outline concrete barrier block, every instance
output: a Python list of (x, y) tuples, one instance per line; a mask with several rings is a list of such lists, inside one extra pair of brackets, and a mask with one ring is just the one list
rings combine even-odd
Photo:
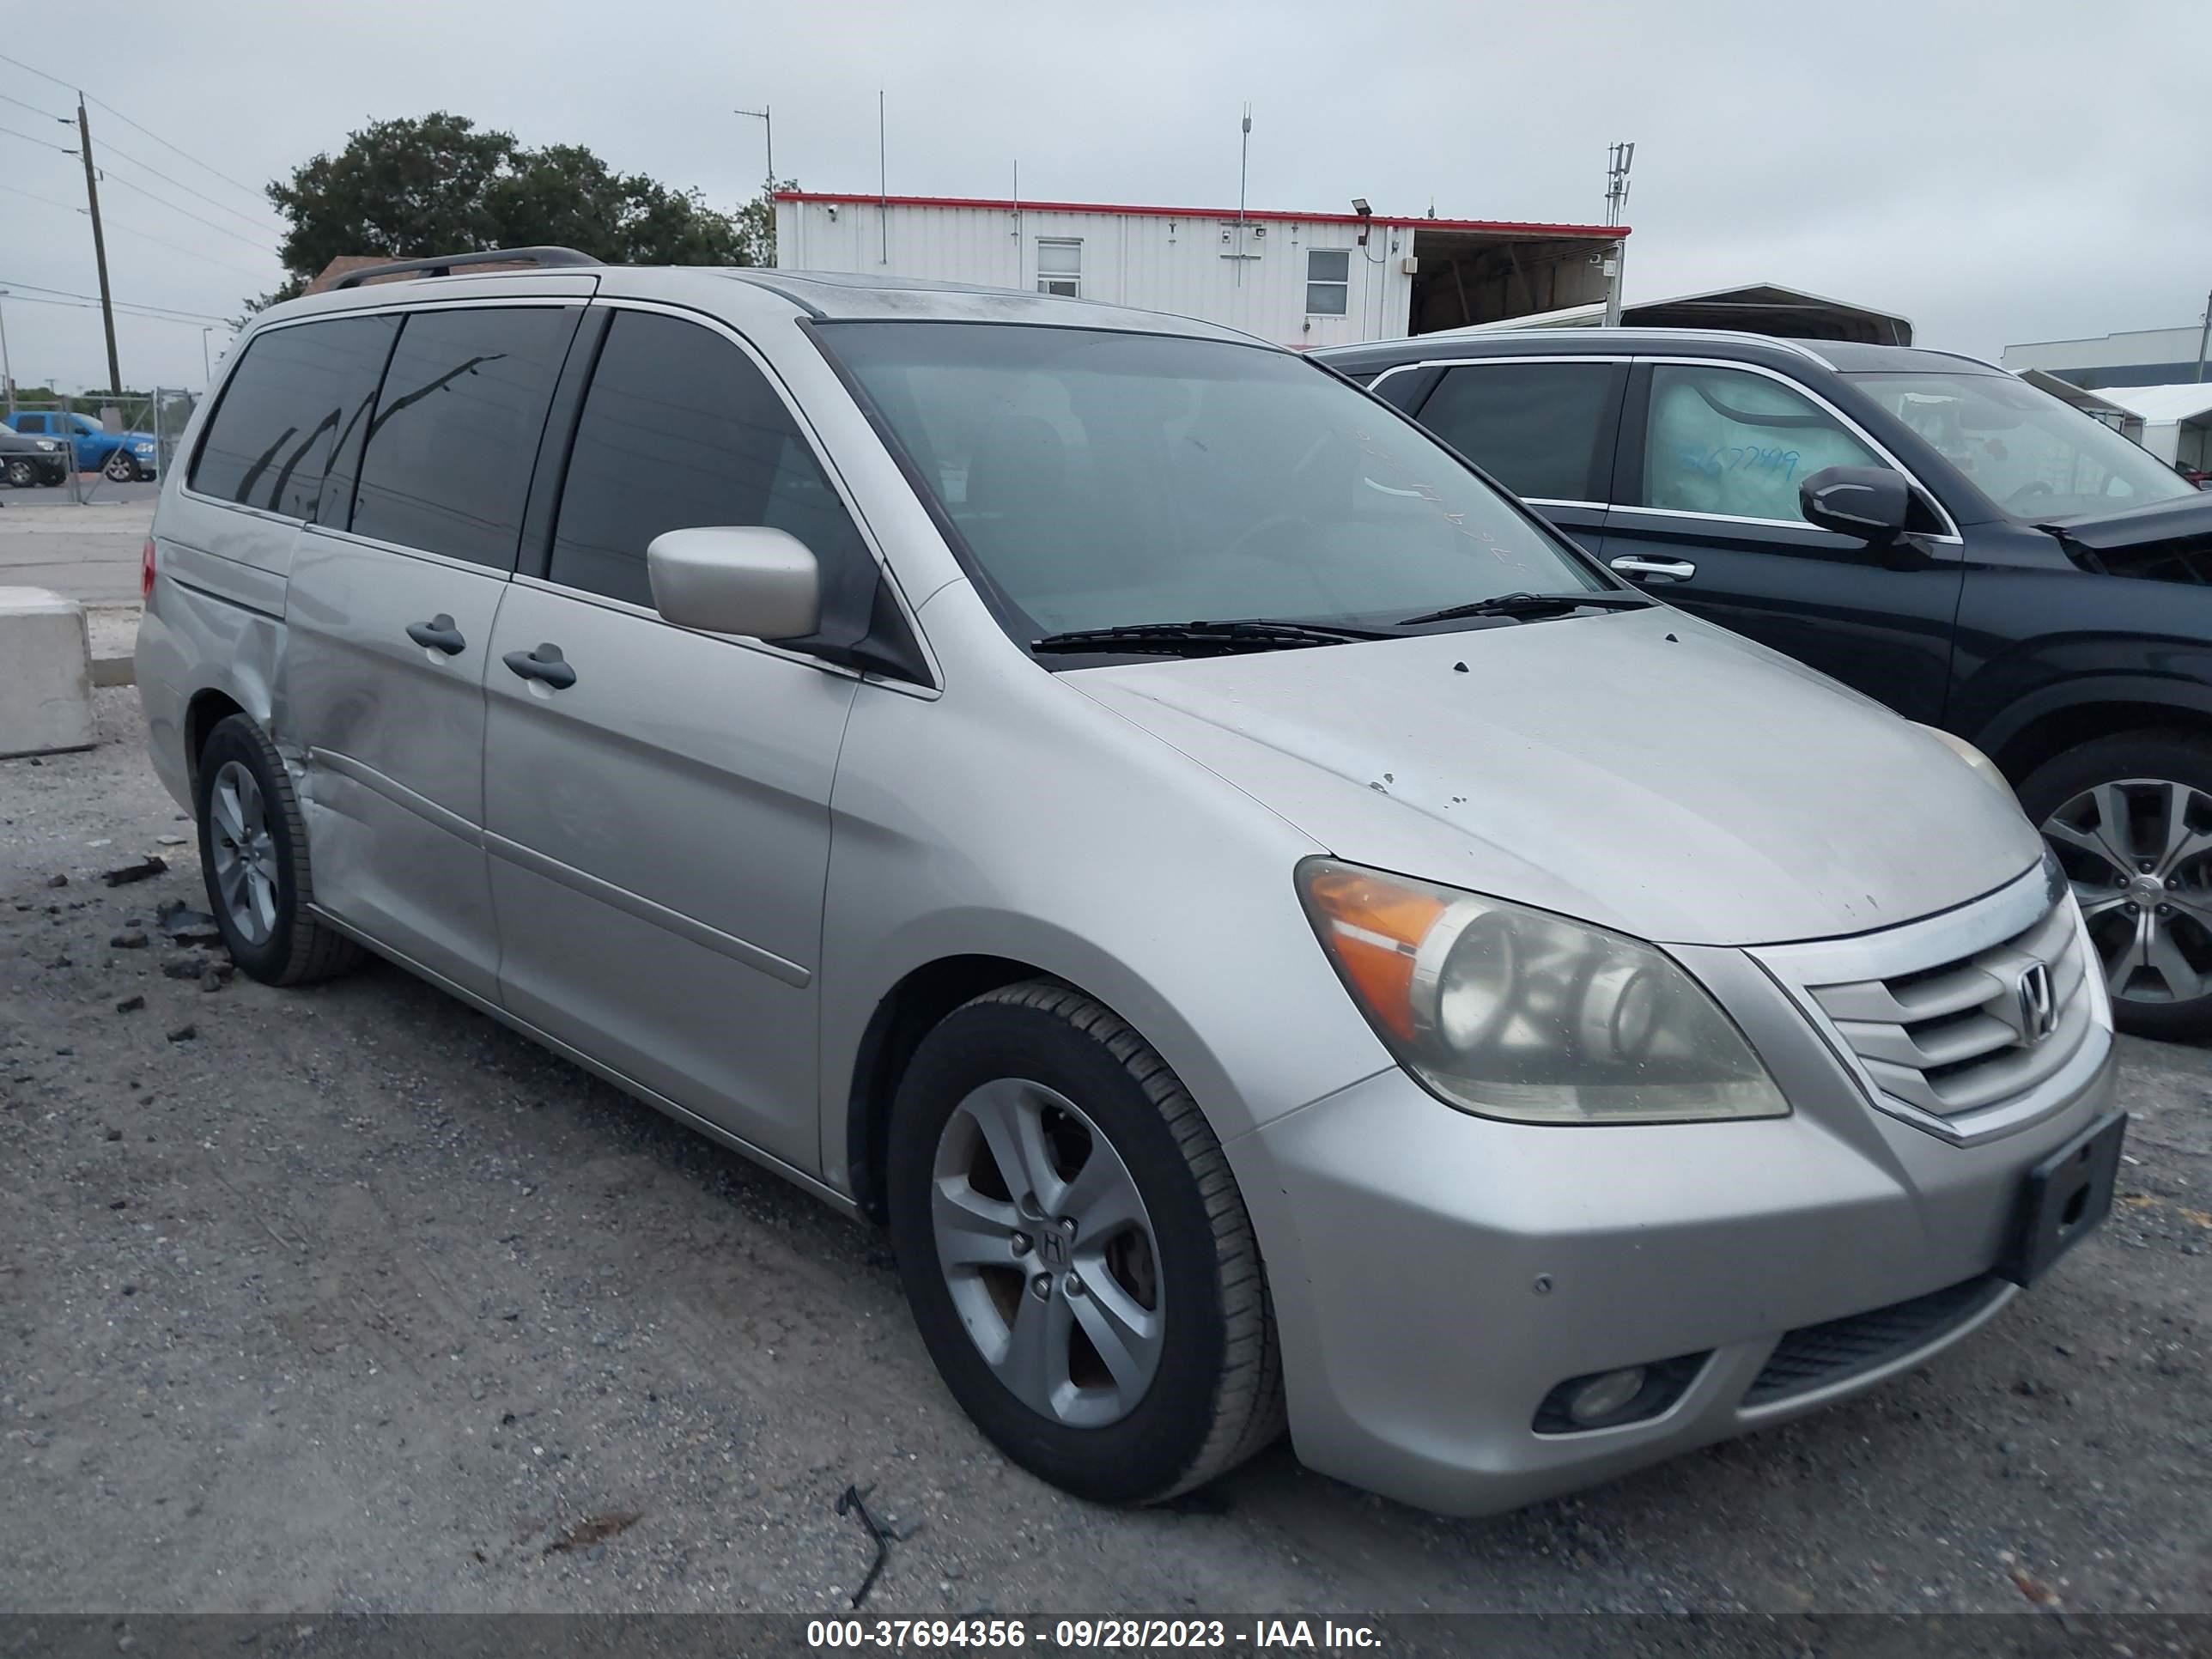
[(83, 606), (50, 591), (25, 587), (0, 587), (0, 757), (92, 747), (95, 738), (91, 690), (89, 636)]

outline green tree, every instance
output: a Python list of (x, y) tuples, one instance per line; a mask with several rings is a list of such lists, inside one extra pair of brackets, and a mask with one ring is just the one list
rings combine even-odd
[(726, 215), (708, 205), (697, 190), (677, 190), (642, 174), (617, 174), (588, 148), (564, 143), (530, 149), (505, 131), (479, 129), (467, 118), (439, 111), (421, 118), (378, 121), (353, 133), (337, 155), (319, 154), (266, 191), (289, 228), (279, 251), (289, 277), (277, 289), (246, 302), (249, 312), (293, 296), (333, 259), (344, 255), (379, 255), (398, 259), (536, 243), (570, 246), (610, 263), (719, 264), (765, 264), (772, 258), (773, 218), (763, 198)]

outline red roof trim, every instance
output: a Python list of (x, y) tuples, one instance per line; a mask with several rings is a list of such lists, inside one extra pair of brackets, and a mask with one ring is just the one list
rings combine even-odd
[[(884, 202), (896, 206), (973, 210), (1025, 210), (1233, 221), (1238, 216), (1235, 210), (1024, 200), (902, 196), (779, 190), (774, 199), (782, 202), (866, 205)], [(1630, 227), (1388, 216), (1378, 214), (1367, 222), (1380, 227), (1620, 240), (1630, 234)], [(1247, 210), (1243, 216), (1250, 221), (1319, 223), (1358, 226), (1364, 221), (1356, 214)]]

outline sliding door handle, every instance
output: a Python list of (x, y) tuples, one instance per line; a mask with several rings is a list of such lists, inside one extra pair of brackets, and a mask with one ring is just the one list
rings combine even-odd
[(558, 646), (543, 642), (532, 652), (514, 651), (506, 653), (502, 659), (508, 669), (524, 679), (539, 682), (556, 690), (567, 689), (577, 682), (576, 672), (564, 659)]

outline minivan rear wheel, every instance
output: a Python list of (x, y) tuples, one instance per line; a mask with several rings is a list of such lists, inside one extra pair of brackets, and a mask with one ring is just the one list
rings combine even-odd
[(2021, 801), (2066, 870), (2100, 956), (2119, 1029), (2154, 1038), (2198, 1038), (2212, 1034), (2212, 743), (2178, 733), (2143, 732), (2104, 738), (2063, 753), (2037, 769), (2020, 787)]
[(956, 1010), (923, 1040), (902, 1078), (893, 1109), (886, 1172), (890, 1231), (902, 1283), (925, 1342), (954, 1397), (1006, 1454), (1041, 1478), (1087, 1499), (1112, 1503), (1157, 1502), (1206, 1482), (1270, 1443), (1284, 1424), (1280, 1367), (1264, 1273), (1251, 1224), (1218, 1142), (1194, 1100), (1157, 1053), (1106, 1007), (1063, 984), (1036, 980), (990, 992)]
[(201, 750), (195, 781), (200, 851), (210, 908), (233, 961), (251, 977), (275, 985), (297, 984), (332, 975), (356, 964), (362, 952), (351, 941), (313, 920), (310, 911), (313, 887), (303, 819), (281, 758), (261, 725), (245, 714), (234, 714), (215, 726)]

